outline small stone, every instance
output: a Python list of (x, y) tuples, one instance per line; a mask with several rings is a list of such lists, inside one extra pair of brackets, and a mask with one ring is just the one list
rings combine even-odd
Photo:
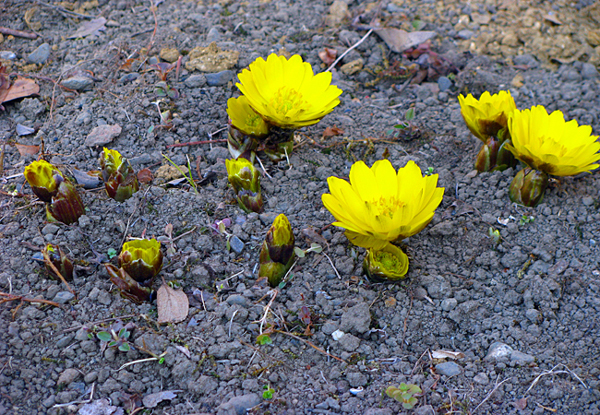
[(215, 27), (211, 27), (208, 32), (207, 35), (207, 42), (211, 43), (212, 42), (216, 42), (221, 40), (221, 34), (219, 30)]
[(510, 359), (511, 361), (516, 363), (519, 364), (525, 364), (532, 363), (535, 361), (535, 357), (531, 355), (518, 351), (514, 350), (511, 354)]
[(438, 84), (440, 91), (440, 92), (444, 92), (448, 90), (452, 85), (452, 82), (448, 77), (444, 76), (440, 76), (442, 77), (438, 78)]
[(324, 334), (329, 335), (330, 335), (336, 331), (338, 327), (338, 326), (337, 322), (328, 321), (326, 322), (325, 322), (321, 328), (321, 330)]
[(154, 175), (155, 179), (162, 179), (166, 182), (179, 178), (188, 173), (188, 168), (183, 165), (176, 167), (170, 164), (166, 165), (163, 165), (158, 168)]
[(473, 381), (481, 385), (487, 385), (489, 382), (489, 378), (485, 373), (481, 372), (474, 376)]
[(159, 53), (159, 57), (165, 61), (168, 62), (172, 63), (177, 61), (180, 55), (179, 51), (175, 48), (163, 48)]
[(52, 223), (49, 223), (42, 228), (42, 233), (43, 235), (52, 234), (56, 234), (59, 228), (58, 226)]
[(12, 60), (16, 59), (17, 55), (14, 52), (10, 51), (0, 51), (0, 59), (8, 60)]
[(458, 32), (457, 35), (458, 38), (467, 40), (473, 37), (474, 33), (473, 31), (467, 29), (463, 29)]
[(131, 73), (124, 75), (120, 78), (120, 82), (124, 84), (126, 84), (134, 81), (138, 79), (140, 75), (139, 73), (134, 72), (132, 73)]
[(216, 42), (212, 42), (208, 47), (197, 47), (191, 50), (187, 58), (189, 59), (185, 64), (186, 69), (189, 71), (197, 70), (211, 73), (223, 71), (233, 68), (238, 62), (240, 52), (223, 50), (217, 47)]
[(329, 9), (329, 13), (326, 17), (326, 23), (332, 27), (340, 25), (344, 19), (350, 16), (347, 3), (341, 0), (335, 0)]
[(45, 63), (49, 56), (50, 52), (50, 47), (48, 43), (43, 43), (27, 56), (27, 59), (30, 63), (41, 64)]
[(253, 394), (248, 394), (234, 397), (225, 403), (220, 405), (217, 409), (217, 415), (240, 415), (245, 414), (247, 410), (259, 404), (261, 401), (260, 397), (256, 394), (252, 393)]
[(247, 307), (248, 303), (247, 299), (243, 296), (239, 294), (233, 294), (226, 299), (226, 302), (231, 305), (235, 305), (233, 304), (239, 305), (243, 307)]
[(345, 333), (339, 340), (339, 344), (345, 351), (349, 352), (353, 352), (357, 350), (360, 345), (360, 339), (350, 334)]
[(94, 81), (90, 78), (86, 76), (80, 75), (76, 75), (65, 80), (60, 83), (67, 88), (78, 91), (83, 91), (89, 88), (93, 85)]
[(534, 309), (528, 309), (525, 314), (528, 320), (532, 322), (533, 323), (537, 323), (540, 317), (540, 313), (538, 310)]
[(120, 125), (116, 124), (114, 125), (101, 125), (94, 128), (88, 135), (85, 141), (85, 145), (89, 147), (99, 146), (108, 144), (115, 138), (120, 135), (122, 129)]
[(447, 298), (449, 299), (444, 299), (441, 304), (441, 307), (443, 311), (447, 311), (447, 312), (452, 310), (456, 307), (457, 303), (457, 300), (454, 298)]
[(243, 250), (245, 245), (236, 235), (234, 235), (230, 238), (229, 243), (231, 248), (236, 254), (240, 254)]
[(278, 213), (274, 212), (266, 212), (268, 213), (263, 213), (259, 215), (260, 220), (264, 226), (270, 226), (273, 224), (274, 220), (278, 215)]
[(364, 333), (369, 330), (369, 327), (371, 323), (371, 316), (368, 304), (364, 303), (359, 303), (346, 311), (342, 314), (340, 326), (340, 330), (346, 332), (353, 331), (360, 334)]
[(346, 379), (347, 379), (350, 386), (355, 388), (361, 386), (366, 386), (368, 382), (368, 379), (366, 375), (360, 372), (351, 371), (346, 374)]
[(205, 75), (208, 86), (221, 86), (226, 84), (233, 79), (233, 72), (229, 70), (219, 72), (215, 73), (209, 73)]
[(353, 75), (359, 72), (363, 69), (364, 64), (364, 60), (362, 58), (351, 61), (345, 64), (340, 68), (341, 72), (347, 75)]
[(439, 374), (451, 377), (459, 375), (462, 371), (460, 366), (457, 363), (453, 362), (445, 362), (438, 364), (434, 367), (436, 367), (436, 372)]
[(57, 383), (57, 387), (65, 386), (70, 384), (71, 383), (80, 376), (80, 372), (78, 370), (71, 368), (64, 370), (60, 375)]
[(600, 75), (597, 69), (594, 64), (588, 63), (583, 63), (581, 70), (581, 74), (584, 79), (594, 79), (598, 77)]
[(493, 360), (506, 359), (510, 358), (510, 357), (513, 352), (513, 348), (503, 343), (499, 342), (493, 342), (488, 349), (488, 353), (484, 359), (487, 360)]
[(594, 203), (594, 199), (592, 197), (586, 196), (582, 198), (582, 203), (586, 206), (592, 206)]
[(525, 55), (520, 55), (516, 56), (513, 58), (513, 62), (515, 65), (522, 66), (533, 69), (538, 67), (540, 65), (539, 64), (535, 57), (529, 54), (523, 54)]
[(74, 299), (74, 294), (68, 291), (61, 291), (56, 294), (53, 300), (54, 301), (60, 304), (65, 304)]
[(184, 82), (185, 85), (190, 88), (196, 88), (203, 87), (207, 82), (206, 77), (202, 74), (193, 74), (188, 77)]

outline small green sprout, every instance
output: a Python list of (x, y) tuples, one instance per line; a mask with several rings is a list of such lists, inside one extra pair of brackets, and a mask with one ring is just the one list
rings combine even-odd
[(434, 173), (434, 167), (428, 167), (426, 171), (425, 170), (425, 175), (430, 176)]
[(256, 342), (260, 345), (265, 345), (272, 344), (272, 340), (268, 334), (262, 334), (257, 337)]
[(519, 225), (523, 226), (524, 225), (533, 222), (535, 219), (535, 217), (533, 216), (522, 215), (522, 216), (519, 221)]
[(305, 258), (306, 253), (312, 252), (319, 253), (323, 250), (322, 246), (316, 243), (312, 243), (309, 249), (303, 250), (297, 247), (294, 248), (294, 251), (297, 257), (301, 258)]
[(489, 237), (491, 238), (494, 244), (494, 245), (498, 245), (500, 243), (501, 239), (500, 233), (499, 230), (492, 227), (489, 227), (488, 232)]
[(113, 257), (117, 256), (117, 252), (114, 248), (110, 248), (107, 250), (107, 254), (109, 258), (110, 259), (115, 258)]
[(187, 174), (174, 162), (167, 156), (164, 154), (161, 155), (177, 169), (180, 173), (187, 181), (197, 194), (198, 194), (197, 184), (196, 183), (193, 178), (192, 173), (191, 164), (189, 159), (190, 158), (186, 156), (187, 160), (187, 164), (188, 172)]
[(405, 121), (398, 124), (394, 126), (394, 128), (402, 130), (403, 129), (405, 129), (409, 127), (409, 123), (413, 120), (415, 116), (415, 112), (414, 107), (410, 107), (405, 114)]
[(115, 347), (124, 352), (128, 352), (131, 348), (128, 342), (131, 333), (125, 326), (119, 330), (118, 335), (112, 328), (109, 333), (108, 331), (102, 331), (97, 333), (98, 339), (107, 344), (108, 347)]
[(400, 383), (399, 387), (391, 386), (387, 388), (386, 393), (390, 397), (401, 403), (405, 409), (412, 409), (415, 405), (417, 403), (417, 399), (414, 395), (422, 393), (421, 387), (413, 384)]
[(273, 395), (275, 391), (274, 389), (270, 387), (270, 383), (269, 385), (264, 385), (263, 388), (264, 390), (262, 395), (264, 400), (269, 400), (273, 398)]

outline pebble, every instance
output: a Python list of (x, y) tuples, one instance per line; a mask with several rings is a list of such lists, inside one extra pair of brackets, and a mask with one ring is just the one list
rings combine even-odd
[(345, 311), (342, 315), (340, 325), (340, 330), (346, 332), (353, 331), (360, 334), (367, 332), (371, 323), (371, 316), (368, 304), (366, 303), (360, 303)]
[(457, 304), (457, 300), (454, 298), (447, 298), (449, 299), (444, 299), (441, 304), (441, 307), (443, 311), (449, 311), (453, 310), (456, 306)]
[(247, 299), (243, 296), (239, 294), (233, 294), (226, 299), (226, 302), (231, 305), (235, 305), (233, 304), (239, 305), (245, 307), (248, 305)]
[(74, 294), (68, 291), (62, 291), (57, 293), (54, 297), (53, 301), (54, 301), (60, 304), (65, 304), (74, 299)]
[(474, 32), (470, 30), (466, 29), (462, 29), (464, 30), (460, 30), (457, 34), (457, 37), (461, 39), (465, 39), (466, 40), (471, 38), (474, 34)]
[(204, 74), (193, 74), (186, 78), (184, 82), (185, 85), (190, 88), (197, 88), (202, 87), (207, 84), (207, 80)]
[(230, 238), (229, 243), (231, 248), (236, 254), (240, 254), (243, 250), (245, 245), (236, 235), (234, 235)]
[(234, 397), (225, 403), (221, 404), (217, 409), (217, 415), (240, 415), (245, 414), (247, 410), (259, 404), (261, 401), (260, 397), (256, 394), (252, 393), (253, 394), (248, 394)]
[(445, 76), (440, 76), (442, 77), (438, 78), (438, 84), (440, 92), (444, 92), (448, 90), (452, 86), (452, 82), (449, 78)]
[(74, 90), (79, 91), (83, 91), (89, 88), (93, 85), (94, 81), (90, 78), (86, 76), (81, 75), (77, 75), (64, 80), (61, 84), (65, 87)]
[(31, 63), (40, 64), (45, 63), (49, 56), (50, 52), (50, 47), (48, 43), (43, 43), (27, 56), (27, 60)]
[(233, 72), (230, 70), (226, 70), (215, 73), (209, 73), (205, 75), (208, 86), (220, 86), (226, 84), (233, 79)]
[(368, 377), (363, 373), (355, 371), (351, 371), (346, 374), (346, 378), (352, 388), (353, 387), (366, 386), (368, 382)]
[(495, 360), (506, 359), (510, 358), (510, 357), (513, 352), (513, 348), (503, 343), (499, 342), (495, 342), (490, 345), (488, 350), (488, 354), (486, 355), (485, 360)]
[(588, 63), (583, 63), (581, 70), (581, 74), (584, 79), (594, 79), (598, 77), (600, 75), (595, 65)]
[(489, 382), (489, 378), (485, 373), (481, 372), (474, 376), (473, 381), (481, 385), (487, 385)]
[(434, 367), (436, 367), (436, 373), (450, 377), (452, 377), (461, 374), (462, 370), (460, 366), (457, 363), (453, 362), (445, 362), (438, 364)]
[(0, 59), (10, 60), (14, 60), (17, 57), (15, 53), (11, 51), (0, 51)]
[(353, 352), (357, 350), (360, 345), (360, 339), (350, 334), (345, 333), (339, 340), (339, 344), (345, 351), (349, 352)]
[(85, 145), (89, 147), (99, 146), (108, 144), (121, 133), (122, 129), (120, 125), (117, 124), (113, 125), (101, 125), (94, 128), (88, 135), (85, 141)]
[(49, 223), (42, 228), (42, 233), (43, 235), (52, 234), (56, 234), (59, 228), (58, 226), (52, 223)]
[(531, 69), (534, 69), (538, 67), (539, 63), (535, 57), (529, 54), (524, 54), (522, 55), (518, 55), (513, 58), (513, 63), (516, 65), (522, 66), (526, 66)]
[(61, 373), (58, 380), (57, 385), (58, 387), (68, 385), (70, 384), (76, 379), (80, 376), (80, 372), (77, 370), (72, 368), (68, 368)]
[(221, 34), (219, 30), (215, 27), (211, 27), (208, 32), (207, 35), (207, 42), (209, 43), (216, 42), (221, 40)]
[(131, 73), (123, 75), (120, 79), (120, 82), (124, 84), (132, 82), (136, 80), (140, 77), (140, 74), (135, 72), (133, 73)]

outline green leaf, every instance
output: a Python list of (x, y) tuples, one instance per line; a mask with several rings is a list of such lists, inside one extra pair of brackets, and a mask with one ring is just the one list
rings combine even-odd
[(321, 253), (323, 249), (322, 246), (316, 243), (312, 243), (310, 249), (309, 247), (309, 251), (317, 253)]
[(128, 352), (130, 349), (130, 347), (128, 343), (124, 343), (119, 346), (119, 350), (124, 352)]
[(299, 258), (304, 258), (305, 256), (305, 251), (297, 247), (294, 248), (295, 255)]
[(119, 332), (118, 337), (122, 339), (128, 339), (130, 335), (130, 333), (126, 328), (122, 328)]
[(98, 339), (104, 342), (108, 342), (108, 341), (112, 340), (112, 338), (111, 334), (105, 331), (102, 331), (98, 333), (97, 334)]
[(272, 344), (272, 340), (269, 335), (265, 334), (262, 334), (258, 336), (256, 342), (261, 345), (263, 345)]
[(273, 390), (271, 389), (267, 389), (269, 390), (265, 390), (262, 395), (264, 400), (269, 400), (273, 398)]
[(415, 115), (414, 107), (410, 107), (405, 114), (405, 119), (406, 121), (410, 121), (414, 119)]
[(109, 258), (110, 259), (114, 258), (117, 254), (117, 251), (115, 249), (111, 248), (110, 247), (107, 251), (107, 254)]

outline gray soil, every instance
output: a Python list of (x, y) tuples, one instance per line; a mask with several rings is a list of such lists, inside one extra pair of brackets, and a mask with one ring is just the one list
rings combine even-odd
[[(419, 3), (383, 2), (367, 13), (365, 3), (349, 0), (349, 17), (330, 27), (325, 23), (330, 1), (164, 1), (156, 7), (157, 31), (149, 1), (125, 0), (106, 1), (81, 12), (107, 18), (106, 29), (94, 37), (68, 39), (83, 22), (34, 1), (6, 0), (0, 5), (0, 25), (30, 32), (22, 17), (28, 9), (37, 8), (31, 20), (39, 23), (37, 40), (4, 37), (0, 50), (15, 53), (10, 71), (35, 79), (41, 88), (39, 96), (5, 104), (0, 120), (0, 137), (5, 143), (0, 219), (0, 292), (59, 302), (60, 308), (33, 302), (5, 301), (0, 307), (0, 414), (104, 414), (135, 413), (170, 414), (364, 414), (600, 414), (600, 266), (600, 179), (597, 173), (554, 181), (539, 207), (528, 209), (511, 204), (506, 191), (516, 170), (476, 174), (472, 165), (480, 143), (465, 128), (456, 94), (510, 89), (519, 109), (541, 104), (600, 132), (600, 78), (594, 64), (577, 61), (550, 67), (530, 54), (508, 59), (472, 55), (458, 46), (465, 36), (476, 36), (480, 26), (471, 24), (464, 33), (454, 29), (459, 17), (483, 10), (493, 16), (497, 8), (486, 5), (455, 6), (428, 21)], [(318, 72), (326, 68), (317, 55), (325, 46), (343, 52), (367, 33), (351, 21), (361, 13), (390, 22), (409, 22), (419, 17), (438, 34), (430, 47), (454, 66), (456, 74), (404, 86), (405, 78), (383, 77), (372, 84), (385, 59), (400, 59), (373, 33), (344, 59), (334, 72), (334, 81), (344, 92), (339, 106), (319, 124), (302, 130), (290, 160), (274, 164), (262, 157), (270, 177), (263, 177), (264, 214), (246, 214), (237, 206), (227, 180), (224, 160), (230, 157), (223, 141), (168, 148), (171, 144), (225, 139), (226, 99), (238, 95), (234, 76), (257, 57), (281, 50), (302, 55)], [(402, 243), (411, 260), (408, 277), (399, 284), (372, 284), (360, 272), (365, 250), (351, 246), (320, 201), (329, 176), (347, 177), (352, 162), (362, 159), (369, 165), (385, 156), (398, 168), (413, 159), (423, 170), (433, 167), (446, 194), (432, 222), (424, 231)], [(107, 145), (128, 156), (136, 170), (167, 164), (162, 153), (181, 166), (188, 156), (199, 182), (197, 193), (186, 183), (167, 188), (157, 177), (122, 205), (108, 198), (102, 189), (82, 192), (87, 213), (73, 226), (46, 223), (43, 208), (19, 174), (37, 156), (22, 156), (11, 143), (43, 146), (47, 159), (67, 172), (97, 170), (101, 147), (85, 143), (94, 126), (119, 124), (123, 131)], [(182, 324), (156, 325), (156, 302), (137, 305), (120, 297), (102, 265), (111, 249), (118, 252), (125, 237), (162, 236), (170, 223), (176, 240), (160, 276), (180, 283), (190, 299), (190, 315)], [(272, 302), (266, 323), (290, 334), (271, 334), (272, 344), (257, 345), (261, 317), (270, 298), (267, 286), (256, 284), (259, 247), (275, 215), (285, 212), (296, 232), (297, 246), (307, 249), (313, 241), (325, 245), (323, 253), (309, 253), (294, 266), (292, 279)], [(215, 75), (182, 69), (179, 82), (172, 71), (167, 80), (180, 96), (160, 104), (175, 113), (172, 129), (160, 128), (155, 85), (160, 78), (141, 60), (123, 69), (129, 56), (152, 43), (150, 58), (166, 47), (185, 52), (214, 41), (223, 49), (241, 52), (232, 70)], [(46, 242), (61, 245), (77, 265), (73, 296), (33, 256)], [(131, 352), (104, 347), (94, 335), (119, 321), (131, 324)], [(423, 390), (414, 409), (406, 410), (383, 392), (402, 382), (419, 385)], [(225, 218), (231, 219), (232, 250), (210, 225)], [(90, 85), (85, 90), (71, 91), (54, 84), (76, 77)], [(366, 69), (350, 75), (339, 70), (340, 65), (362, 58)], [(412, 106), (416, 117), (403, 132), (392, 131)], [(155, 403), (147, 395), (177, 390), (173, 399)], [(120, 366), (149, 356), (142, 348), (165, 357), (163, 364), (155, 360)], [(16, 136), (17, 123), (36, 129), (34, 135)], [(343, 135), (322, 139), (326, 127), (341, 127)], [(463, 353), (456, 359), (435, 357), (439, 350)], [(488, 235), (490, 227), (500, 230), (501, 242), (496, 245)], [(267, 386), (273, 388), (273, 399), (262, 398)], [(337, 340), (331, 335), (338, 330), (346, 334)], [(41, 58), (37, 67), (23, 66)]]

